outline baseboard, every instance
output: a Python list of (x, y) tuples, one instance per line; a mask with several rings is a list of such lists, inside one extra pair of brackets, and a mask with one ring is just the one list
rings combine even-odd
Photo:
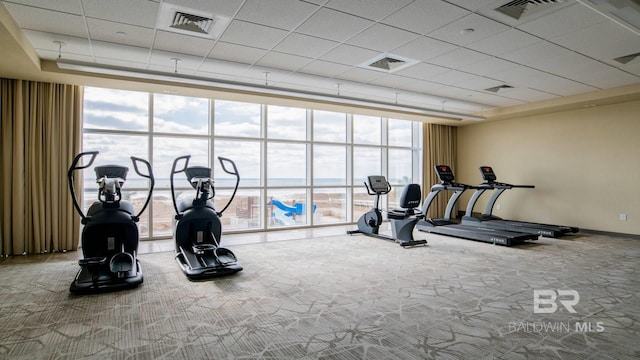
[(588, 229), (580, 229), (579, 233), (584, 233), (589, 234), (600, 235), (616, 237), (632, 239), (636, 240), (640, 240), (640, 235), (623, 233), (605, 231)]

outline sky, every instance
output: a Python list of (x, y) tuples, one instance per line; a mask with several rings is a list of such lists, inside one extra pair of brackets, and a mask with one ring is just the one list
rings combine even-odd
[[(158, 182), (157, 188), (168, 188), (168, 180), (174, 159), (179, 156), (190, 155), (190, 165), (208, 166), (211, 149), (209, 122), (211, 107), (208, 99), (154, 93), (152, 104), (148, 93), (85, 87), (84, 128), (88, 130), (110, 129), (118, 132), (111, 134), (84, 132), (84, 151), (99, 150), (100, 154), (94, 165), (116, 164), (130, 167), (129, 181), (142, 179), (133, 172), (130, 156), (149, 159)], [(314, 111), (313, 133), (314, 141), (324, 142), (311, 149), (307, 144), (307, 109), (267, 105), (266, 132), (269, 141), (265, 144), (261, 137), (262, 104), (216, 100), (213, 112), (216, 139), (213, 150), (214, 156), (223, 156), (235, 160), (242, 179), (241, 186), (259, 186), (257, 180), (261, 173), (262, 152), (266, 150), (267, 178), (298, 178), (300, 185), (306, 185), (308, 152), (312, 151), (315, 179), (338, 178), (336, 185), (346, 184), (347, 128), (346, 114), (324, 111)], [(382, 153), (378, 147), (353, 146), (354, 178), (363, 179), (368, 175), (381, 173)], [(361, 115), (353, 115), (353, 133), (354, 143), (369, 145), (381, 145), (381, 118)], [(389, 119), (389, 145), (410, 147), (412, 125), (409, 121)], [(411, 176), (411, 152), (394, 149), (388, 153), (394, 159), (389, 167), (389, 176), (400, 177), (407, 172)], [(146, 133), (150, 127), (149, 112), (153, 113), (153, 132), (171, 134), (172, 136), (155, 135), (153, 139), (153, 160), (149, 158), (149, 139)], [(213, 159), (214, 178), (232, 178), (222, 171), (218, 162)], [(92, 181), (96, 178), (93, 173), (85, 171), (85, 179)]]

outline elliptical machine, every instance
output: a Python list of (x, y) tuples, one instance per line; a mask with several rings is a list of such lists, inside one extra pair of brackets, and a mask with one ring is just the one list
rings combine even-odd
[[(170, 179), (172, 198), (176, 216), (176, 222), (174, 227), (175, 257), (181, 269), (190, 280), (194, 280), (218, 277), (237, 273), (243, 269), (232, 251), (220, 246), (222, 228), (220, 218), (234, 198), (237, 191), (240, 179), (235, 163), (228, 158), (218, 157), (223, 170), (227, 173), (236, 177), (235, 188), (228, 202), (220, 212), (216, 210), (212, 200), (215, 195), (215, 190), (211, 173), (211, 168), (196, 166), (188, 167), (190, 155), (175, 158), (173, 165)], [(195, 190), (195, 196), (178, 201), (175, 194), (174, 175), (182, 172), (185, 173), (187, 180)], [(184, 164), (181, 169), (177, 171), (178, 163), (182, 160)]]
[(427, 240), (415, 240), (413, 236), (413, 230), (417, 222), (422, 216), (420, 211), (416, 211), (416, 207), (420, 205), (421, 199), (421, 193), (419, 184), (409, 184), (404, 187), (400, 197), (399, 203), (400, 209), (394, 209), (387, 212), (387, 216), (390, 221), (392, 232), (392, 237), (379, 234), (379, 228), (383, 221), (380, 205), (380, 196), (389, 193), (392, 189), (384, 176), (368, 176), (368, 183), (364, 182), (368, 195), (375, 195), (374, 207), (359, 218), (357, 223), (358, 229), (346, 232), (351, 235), (359, 233), (369, 236), (397, 242), (401, 247), (409, 247), (427, 244)]
[[(114, 165), (96, 166), (94, 169), (98, 186), (98, 200), (91, 205), (85, 216), (78, 202), (74, 187), (74, 171), (91, 167), (99, 151), (79, 153), (74, 159), (68, 171), (69, 186), (74, 206), (81, 217), (81, 222), (84, 226), (81, 239), (83, 258), (79, 260), (80, 269), (70, 287), (71, 293), (91, 293), (111, 291), (136, 287), (144, 281), (137, 255), (139, 236), (137, 224), (141, 215), (149, 204), (155, 182), (151, 167), (148, 161), (131, 156), (132, 163), (137, 174), (150, 180), (150, 186), (146, 200), (141, 210), (136, 215), (133, 205), (122, 198), (121, 189), (126, 179), (128, 168), (124, 166)], [(78, 166), (80, 160), (86, 156), (91, 156), (87, 165)], [(138, 162), (145, 164), (148, 174), (140, 173)]]

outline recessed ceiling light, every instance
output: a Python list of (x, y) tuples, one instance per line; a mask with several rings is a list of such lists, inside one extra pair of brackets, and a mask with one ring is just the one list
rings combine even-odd
[(123, 31), (119, 31), (115, 33), (117, 34), (115, 35), (121, 36), (119, 37), (124, 37), (128, 34), (127, 33)]
[(472, 28), (466, 28), (468, 29), (464, 29), (459, 32), (463, 35), (467, 35), (472, 33), (476, 30)]

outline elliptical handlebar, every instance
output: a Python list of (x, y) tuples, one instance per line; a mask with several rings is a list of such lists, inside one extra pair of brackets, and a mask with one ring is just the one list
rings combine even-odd
[[(74, 177), (73, 175), (74, 171), (79, 170), (85, 169), (91, 166), (95, 160), (96, 156), (100, 153), (97, 151), (92, 151), (88, 152), (83, 152), (75, 156), (75, 157), (68, 171), (68, 175), (69, 187), (74, 207), (78, 213), (81, 217), (81, 221), (84, 225), (87, 220), (87, 216), (83, 213), (78, 201), (75, 190), (74, 183)], [(87, 165), (77, 166), (80, 159), (88, 155), (92, 155)]]
[[(227, 173), (236, 177), (236, 183), (232, 194), (228, 202), (221, 211), (217, 212), (220, 217), (224, 211), (229, 207), (235, 196), (239, 186), (240, 178), (235, 162), (228, 158), (219, 156), (218, 159), (220, 163), (223, 170)], [(233, 167), (233, 171), (229, 170), (225, 164), (229, 164)]]
[[(173, 163), (171, 172), (170, 177), (170, 187), (171, 189), (172, 201), (176, 215), (175, 215), (178, 220), (181, 215), (177, 206), (176, 198), (175, 196), (174, 175), (181, 172), (184, 172), (188, 166), (189, 161), (191, 156), (189, 155), (185, 155), (176, 158)], [(184, 165), (181, 170), (177, 171), (176, 170), (179, 160), (185, 160)]]
[[(135, 216), (131, 216), (133, 221), (138, 222), (141, 215), (147, 207), (151, 199), (152, 194), (155, 184), (155, 180), (151, 165), (148, 161), (137, 157), (131, 156), (132, 164), (133, 162), (134, 169), (139, 176), (146, 178), (150, 180), (150, 187), (147, 198), (141, 210)], [(141, 162), (146, 165), (147, 169), (147, 174), (143, 174), (139, 169), (137, 162)]]

